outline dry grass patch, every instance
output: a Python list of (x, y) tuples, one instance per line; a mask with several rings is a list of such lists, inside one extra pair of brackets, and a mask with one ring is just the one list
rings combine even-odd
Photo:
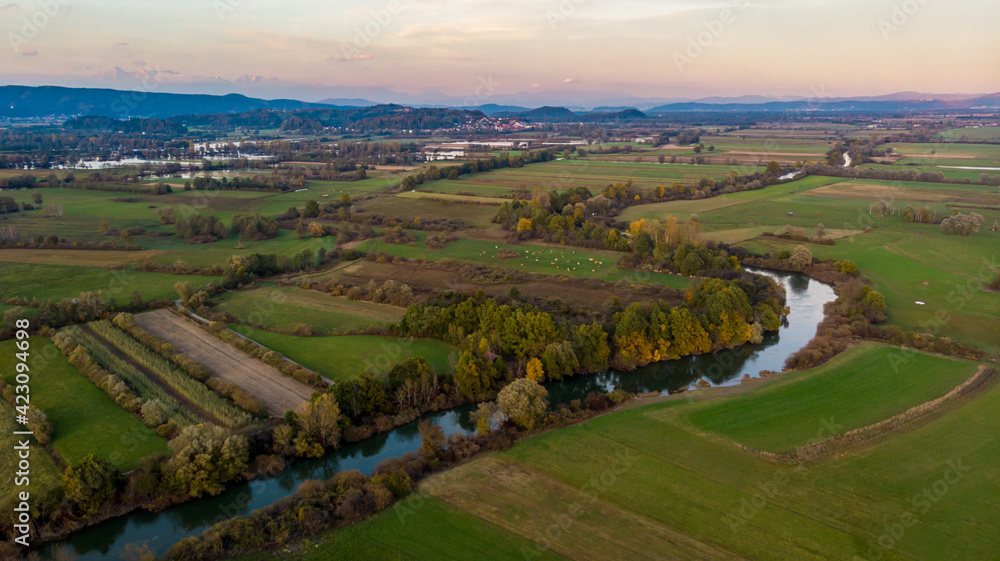
[(101, 267), (121, 265), (134, 262), (142, 257), (154, 258), (166, 252), (161, 250), (129, 251), (99, 250), (19, 249), (0, 249), (0, 261), (50, 265), (65, 265)]
[(287, 410), (292, 410), (311, 397), (313, 390), (302, 384), (283, 375), (273, 368), (262, 363), (216, 338), (192, 323), (166, 310), (135, 315), (136, 324), (154, 335), (172, 344), (176, 350), (208, 368), (214, 376), (224, 381), (236, 384), (264, 403), (269, 413), (274, 416), (282, 416)]
[(545, 545), (553, 551), (579, 561), (615, 559), (695, 561), (739, 559), (730, 553), (694, 539), (661, 523), (601, 500), (597, 489), (578, 490), (537, 471), (513, 462), (491, 456), (458, 467), (430, 478), (421, 487), (430, 494), (470, 514), (530, 540), (536, 540), (540, 534), (547, 538)]

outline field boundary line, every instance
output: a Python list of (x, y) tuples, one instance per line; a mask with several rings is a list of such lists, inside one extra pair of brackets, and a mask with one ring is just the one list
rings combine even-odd
[[(211, 325), (211, 321), (183, 308), (179, 301), (175, 301), (182, 316), (187, 315), (192, 317), (200, 321), (206, 325)], [(334, 382), (309, 368), (293, 360), (282, 354), (278, 353), (287, 361), (316, 374), (327, 383), (332, 385)], [(226, 330), (241, 338), (251, 342), (260, 347), (265, 348), (273, 352), (278, 352), (256, 341), (249, 337), (243, 335), (226, 327)]]
[(757, 457), (776, 463), (788, 465), (799, 465), (814, 462), (840, 452), (857, 452), (878, 443), (891, 434), (910, 431), (941, 416), (952, 405), (958, 406), (965, 399), (987, 389), (997, 378), (997, 369), (988, 365), (980, 365), (975, 374), (943, 396), (915, 406), (897, 415), (869, 425), (852, 430), (788, 452), (777, 453), (755, 449), (737, 442), (736, 447)]
[[(598, 432), (590, 431), (595, 435), (625, 447), (636, 451), (641, 454), (651, 457), (717, 485), (730, 489), (742, 495), (747, 495), (746, 491), (715, 479), (695, 470), (659, 455), (641, 449)], [(821, 520), (788, 506), (768, 500), (768, 505), (809, 520), (852, 538), (859, 538), (859, 534), (854, 533), (845, 528), (841, 528), (827, 521)], [(902, 556), (917, 561), (916, 559), (897, 550), (892, 550)], [(674, 424), (687, 432), (688, 427)], [(630, 511), (627, 507), (621, 506), (620, 508)]]
[(205, 410), (172, 387), (156, 373), (135, 361), (110, 341), (102, 336), (87, 324), (81, 324), (81, 328), (97, 340), (106, 342), (108, 350), (120, 359), (126, 362), (166, 393), (172, 397), (182, 406), (187, 408), (196, 416), (205, 421), (213, 423), (219, 426), (225, 426), (219, 418)]
[[(485, 457), (497, 462), (498, 467), (503, 464), (533, 475), (555, 486), (567, 495), (556, 497), (562, 500), (570, 500), (581, 495), (586, 498), (586, 510), (594, 512), (601, 512), (606, 515), (607, 511), (615, 510), (633, 517), (635, 521), (645, 523), (652, 527), (658, 527), (658, 531), (671, 536), (674, 540), (686, 542), (687, 546), (702, 546), (707, 550), (717, 553), (723, 558), (748, 561), (748, 559), (724, 547), (695, 537), (669, 524), (615, 502), (581, 491), (578, 486), (569, 483), (541, 468), (512, 458), (503, 458), (492, 452)], [(487, 519), (449, 500), (447, 491), (437, 490), (440, 494), (428, 489), (428, 494), (445, 503), (477, 519), (485, 522), (503, 531), (523, 538), (567, 559), (578, 559), (572, 555), (573, 551), (563, 551), (565, 547), (555, 549), (556, 543), (547, 548), (521, 531), (527, 531), (522, 525), (510, 524), (514, 529), (519, 527), (520, 531), (505, 527), (498, 523)]]

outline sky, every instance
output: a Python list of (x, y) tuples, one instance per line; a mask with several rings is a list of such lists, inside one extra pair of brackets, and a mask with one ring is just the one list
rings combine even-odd
[(0, 0), (0, 30), (7, 44), (0, 46), (0, 84), (88, 86), (193, 93), (241, 93), (265, 98), (288, 97), (309, 100), (358, 97), (378, 101), (427, 102), (444, 99), (456, 104), (504, 103), (521, 99), (596, 102), (636, 97), (665, 99), (744, 95), (846, 97), (913, 91), (932, 93), (992, 93), (1000, 90), (1000, 2), (989, 0), (280, 0)]

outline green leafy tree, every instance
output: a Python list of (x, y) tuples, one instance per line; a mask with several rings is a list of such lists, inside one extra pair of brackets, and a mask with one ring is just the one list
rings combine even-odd
[(363, 410), (367, 412), (387, 412), (389, 408), (387, 394), (385, 386), (381, 379), (369, 372), (363, 372), (358, 379), (358, 389)]
[(302, 405), (297, 413), (297, 419), (302, 430), (308, 432), (314, 436), (321, 446), (336, 448), (339, 444), (341, 436), (340, 422), (342, 417), (339, 405), (333, 396), (328, 393), (323, 393), (308, 403)]
[(164, 478), (175, 491), (194, 497), (200, 497), (206, 494), (217, 495), (224, 490), (223, 483), (241, 477), (246, 472), (249, 458), (249, 443), (245, 436), (235, 435), (227, 429), (207, 423), (184, 427), (178, 436), (168, 443), (174, 454), (164, 468)]
[(486, 394), (492, 391), (492, 378), (493, 370), (477, 352), (467, 350), (462, 353), (459, 359), (454, 376), (454, 380), (462, 394), (467, 397), (474, 397)]
[(304, 211), (303, 216), (307, 218), (312, 218), (320, 216), (320, 209), (319, 204), (316, 200), (311, 200), (306, 203)]
[(177, 292), (182, 304), (186, 305), (191, 298), (194, 294), (194, 290), (188, 282), (178, 281), (174, 286), (176, 292)]
[(407, 380), (414, 381), (420, 380), (426, 376), (434, 376), (433, 369), (428, 361), (423, 357), (411, 357), (405, 361), (397, 364), (392, 367), (388, 374), (388, 380), (390, 388), (394, 390), (402, 386)]
[(62, 479), (63, 487), (66, 497), (73, 502), (85, 518), (96, 514), (100, 507), (114, 495), (121, 479), (121, 474), (115, 466), (90, 454), (85, 457), (78, 463), (67, 468)]
[(539, 418), (546, 410), (548, 403), (546, 399), (548, 394), (547, 390), (536, 382), (525, 378), (521, 378), (504, 387), (498, 394), (497, 405), (502, 412), (519, 426), (530, 431), (535, 425)]
[(446, 442), (446, 437), (443, 429), (439, 425), (435, 424), (429, 419), (424, 419), (418, 423), (418, 429), (422, 438), (422, 442), (418, 452), (424, 457), (429, 460), (442, 459), (445, 448)]

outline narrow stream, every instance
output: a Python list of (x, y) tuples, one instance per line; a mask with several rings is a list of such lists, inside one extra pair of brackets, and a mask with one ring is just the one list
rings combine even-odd
[[(345, 446), (318, 459), (298, 460), (278, 475), (232, 486), (219, 496), (197, 500), (156, 513), (140, 511), (102, 523), (75, 534), (60, 543), (83, 561), (119, 558), (126, 545), (147, 543), (157, 554), (162, 554), (180, 539), (201, 533), (213, 524), (233, 517), (242, 516), (292, 494), (303, 481), (310, 479), (327, 479), (342, 470), (357, 469), (369, 475), (382, 460), (416, 450), (421, 443), (416, 421), (364, 441)], [(823, 305), (835, 298), (832, 288), (800, 274), (759, 271), (754, 272), (770, 276), (785, 286), (790, 314), (780, 332), (768, 334), (762, 343), (706, 355), (658, 363), (629, 372), (608, 371), (547, 384), (551, 403), (563, 403), (582, 398), (592, 391), (603, 392), (619, 388), (632, 392), (669, 392), (691, 384), (704, 377), (714, 385), (737, 384), (744, 373), (755, 377), (761, 370), (780, 371), (786, 358), (812, 339), (823, 316)], [(447, 434), (472, 432), (475, 428), (467, 419), (474, 406), (464, 406), (452, 410), (424, 415), (440, 424)], [(40, 550), (42, 559), (51, 559), (50, 547)]]

